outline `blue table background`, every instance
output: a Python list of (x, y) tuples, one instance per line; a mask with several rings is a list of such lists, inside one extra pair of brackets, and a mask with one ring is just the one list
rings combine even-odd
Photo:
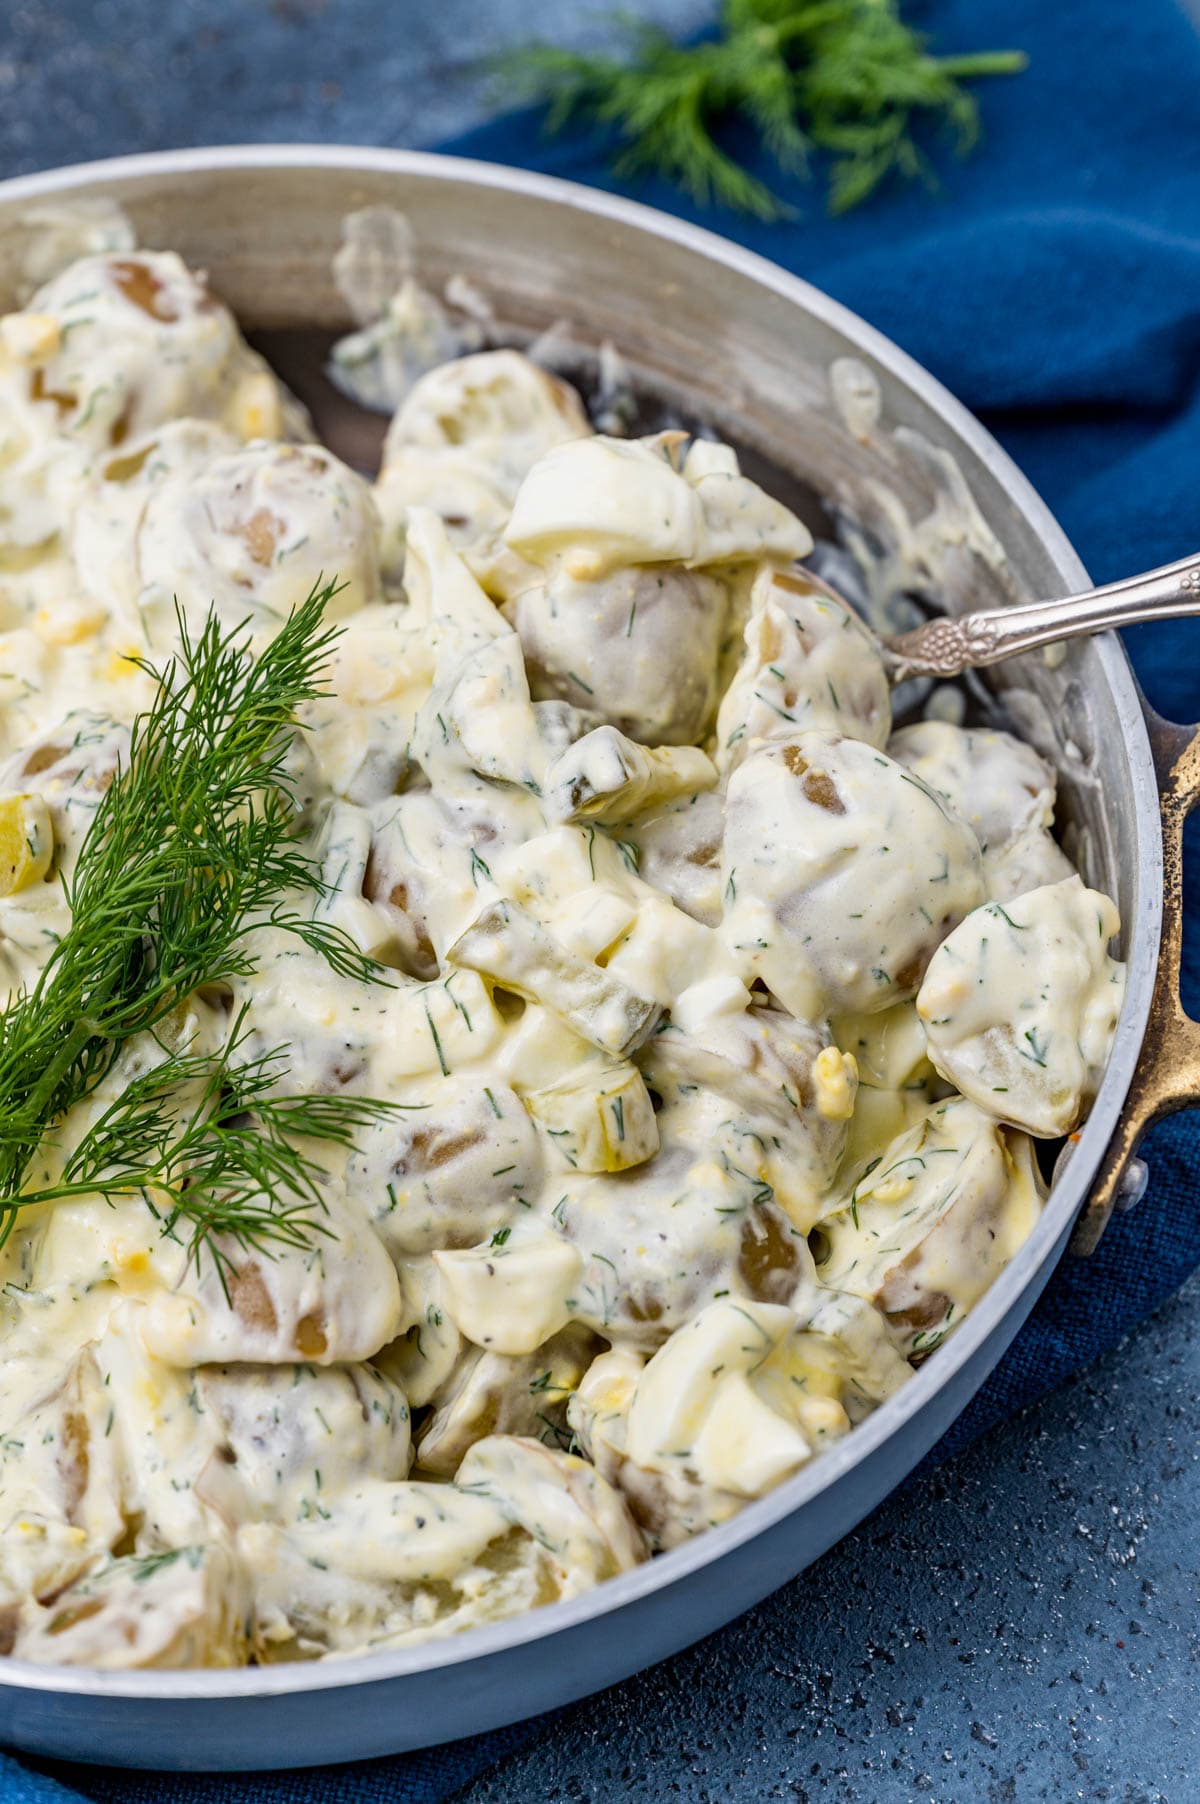
[[(626, 1804), (626, 1800), (843, 1800), (879, 1804), (926, 1797), (943, 1804), (1077, 1798), (1136, 1804), (1186, 1804), (1200, 1796), (1200, 1644), (1197, 1627), (1200, 1502), (1196, 1425), (1200, 1417), (1200, 1284), (1194, 1283), (1101, 1362), (894, 1499), (800, 1580), (705, 1645), (561, 1718), (550, 1734), (467, 1787), (459, 1804), (521, 1804), (540, 1799)], [(530, 10), (523, 0), (440, 0), (436, 8), (372, 0), (0, 0), (0, 176), (102, 154), (179, 144), (301, 138), (404, 144), (431, 143), (474, 123), (488, 110), (474, 59), (529, 32)], [(536, 22), (564, 42), (598, 34), (591, 7), (564, 2)], [(644, 0), (638, 10), (683, 33), (708, 15), (703, 0)], [(1118, 573), (1122, 516), (1114, 508), (1110, 541), (1088, 551), (1099, 576)], [(870, 215), (843, 224), (847, 263), (870, 255)], [(1196, 686), (1193, 670), (1161, 673), (1160, 705), (1169, 708)], [(996, 352), (997, 404), (1004, 404), (1004, 357)], [(153, 1797), (155, 1782), (136, 1781), (138, 1799)], [(1036, 438), (1024, 458), (1038, 480)]]

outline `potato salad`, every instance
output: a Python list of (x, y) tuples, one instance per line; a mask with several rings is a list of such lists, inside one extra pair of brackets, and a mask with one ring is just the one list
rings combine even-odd
[(578, 392), (516, 349), (479, 349), (421, 374), (396, 410), (373, 484), (334, 457), (210, 288), (175, 253), (99, 248), (59, 269), (0, 328), (0, 1648), (23, 1659), (110, 1668), (214, 1667), (332, 1657), (448, 1634), (573, 1596), (719, 1523), (823, 1456), (952, 1335), (1032, 1230), (1047, 1194), (1034, 1143), (1070, 1134), (1096, 1094), (1122, 1001), (1114, 903), (1086, 887), (1053, 836), (1055, 773), (1006, 732), (923, 720), (894, 732), (888, 676), (873, 633), (804, 571), (810, 532), (709, 436), (596, 432)]

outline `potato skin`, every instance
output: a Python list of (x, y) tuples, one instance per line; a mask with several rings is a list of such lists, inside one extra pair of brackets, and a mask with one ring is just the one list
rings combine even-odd
[(648, 745), (696, 744), (707, 731), (716, 708), (718, 664), (728, 605), (725, 586), (713, 576), (672, 566), (631, 566), (591, 580), (572, 577), (563, 567), (519, 594), (506, 610), (521, 639), (532, 694), (536, 700), (561, 699), (599, 714), (630, 737)]

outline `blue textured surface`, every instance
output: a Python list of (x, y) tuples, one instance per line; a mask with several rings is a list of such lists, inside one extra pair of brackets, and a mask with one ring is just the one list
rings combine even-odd
[[(702, 1648), (559, 1719), (553, 1734), (473, 1786), (469, 1800), (706, 1798), (987, 1799), (1066, 1798), (1185, 1801), (1200, 1794), (1196, 1760), (1197, 1291), (1195, 1287), (1120, 1351), (894, 1500), (809, 1574)], [(1192, 549), (1200, 542), (1194, 389), (1200, 358), (1200, 145), (1193, 108), (1200, 49), (1167, 0), (1132, 9), (1111, 0), (946, 0), (923, 11), (948, 48), (1017, 41), (1035, 52), (1030, 75), (984, 94), (987, 153), (949, 176), (939, 201), (904, 193), (832, 225), (806, 192), (807, 219), (773, 232), (710, 219), (823, 284), (901, 341), (987, 417), (1048, 495), (1098, 577)], [(456, 128), (479, 95), (462, 77), (476, 51), (526, 29), (520, 7), (446, 0), (437, 9), (296, 0), (180, 4), (20, 5), (0, 21), (0, 161), (6, 173), (87, 155), (172, 143), (281, 137), (413, 142)], [(1056, 1380), (1176, 1283), (1195, 1256), (1194, 1129), (1177, 1123), (1154, 1136), (1152, 1199), (1111, 1235), (1097, 1266), (1060, 1273), (1039, 1325), (955, 1435), (960, 1441)], [(93, 1796), (125, 1800), (422, 1799), (443, 1795), (458, 1755), (297, 1782), (177, 1781), (71, 1774)], [(1180, 716), (1200, 716), (1200, 672), (1185, 628), (1140, 633), (1132, 649), (1154, 701)], [(486, 128), (466, 149), (603, 181), (595, 144), (576, 139), (554, 148), (512, 123)], [(653, 10), (686, 25), (703, 10), (682, 3)], [(554, 22), (565, 34), (581, 10), (570, 6)]]

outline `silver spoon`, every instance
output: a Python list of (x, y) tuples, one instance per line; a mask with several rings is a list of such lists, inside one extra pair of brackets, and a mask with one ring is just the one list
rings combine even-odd
[[(1200, 614), (1200, 555), (1193, 555), (1149, 572), (1071, 596), (954, 616), (936, 616), (913, 630), (881, 640), (888, 672), (894, 683), (916, 676), (951, 678), (970, 668), (987, 666), (1047, 644), (1148, 621)], [(835, 591), (805, 569), (805, 578), (841, 602)]]
[(884, 641), (885, 658), (894, 682), (912, 676), (951, 677), (966, 669), (990, 665), (1050, 643), (1153, 620), (1200, 614), (1200, 556), (1193, 555), (1149, 572), (1070, 596), (969, 613), (958, 617), (935, 617), (917, 628)]

